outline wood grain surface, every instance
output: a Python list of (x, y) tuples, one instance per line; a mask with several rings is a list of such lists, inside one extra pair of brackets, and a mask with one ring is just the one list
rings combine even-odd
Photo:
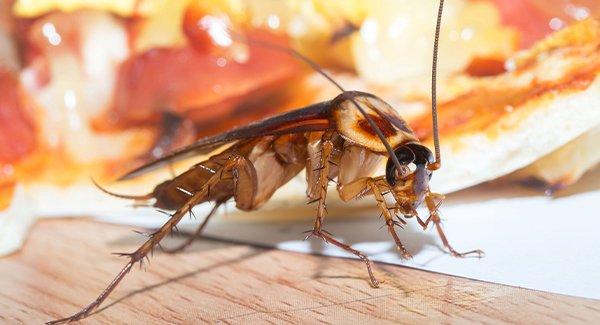
[[(398, 266), (376, 264), (376, 273), (385, 283), (377, 290), (369, 286), (363, 264), (357, 261), (306, 255), (202, 239), (178, 255), (155, 254), (145, 272), (136, 268), (115, 291), (100, 310), (81, 323), (94, 324), (222, 323), (227, 324), (273, 323), (456, 323), (600, 323), (600, 301), (558, 295), (437, 274)], [(143, 239), (128, 227), (102, 224), (84, 219), (42, 220), (35, 226), (24, 249), (19, 253), (0, 259), (0, 324), (35, 324), (71, 314), (92, 300), (105, 286), (125, 263), (124, 259), (107, 253), (134, 250)], [(184, 239), (176, 236), (168, 239), (166, 245), (174, 245)]]

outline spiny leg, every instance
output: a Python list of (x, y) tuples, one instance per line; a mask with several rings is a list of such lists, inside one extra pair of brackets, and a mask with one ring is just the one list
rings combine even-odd
[(437, 211), (439, 206), (435, 202), (432, 197), (440, 197), (440, 195), (428, 192), (425, 198), (426, 205), (430, 213), (430, 215), (426, 221), (421, 225), (425, 228), (427, 227), (430, 221), (434, 223), (439, 236), (443, 244), (448, 250), (450, 254), (456, 257), (465, 257), (469, 255), (474, 255), (480, 258), (486, 254), (482, 250), (478, 249), (473, 250), (465, 252), (459, 252), (454, 249), (450, 244), (442, 228), (441, 223), (441, 219)]
[(181, 244), (173, 248), (162, 248), (162, 251), (169, 254), (174, 254), (180, 252), (193, 243), (195, 239), (199, 237), (208, 223), (209, 220), (214, 214), (220, 205), (220, 202), (214, 205), (201, 224), (192, 235), (188, 236), (188, 238)]
[(77, 313), (69, 317), (49, 322), (46, 324), (60, 324), (80, 320), (85, 318), (105, 300), (121, 281), (129, 272), (135, 263), (142, 262), (143, 258), (146, 258), (148, 253), (157, 245), (164, 236), (170, 232), (173, 228), (187, 212), (187, 209), (191, 208), (191, 204), (200, 194), (191, 198), (186, 205), (173, 214), (167, 222), (157, 231), (151, 234), (149, 239), (133, 253), (124, 253), (118, 255), (128, 256), (130, 260), (110, 283), (94, 301), (89, 304)]
[[(308, 234), (305, 239), (305, 240), (313, 236), (324, 238), (320, 235), (326, 231), (322, 230), (323, 221), (326, 211), (326, 202), (327, 190), (329, 182), (329, 168), (330, 170), (329, 160), (333, 151), (334, 146), (332, 140), (333, 135), (332, 132), (326, 132), (321, 138), (321, 156), (319, 160), (319, 167), (312, 171), (314, 172), (318, 172), (318, 176), (316, 179), (316, 185), (318, 193), (318, 197), (310, 202), (309, 203), (317, 202), (316, 216), (313, 228), (314, 229), (304, 232)], [(309, 179), (309, 194), (313, 185)], [(310, 165), (306, 168), (313, 168)]]
[(359, 257), (366, 265), (370, 280), (371, 285), (376, 288), (379, 287), (380, 282), (376, 278), (372, 270), (372, 263), (368, 257), (363, 253), (353, 248), (349, 245), (343, 243), (334, 238), (330, 233), (322, 229), (323, 221), (326, 210), (326, 204), (327, 188), (330, 180), (329, 177), (330, 159), (334, 149), (331, 132), (326, 132), (322, 138), (322, 147), (318, 179), (319, 197), (316, 201), (318, 201), (317, 212), (313, 229), (309, 231), (311, 233), (304, 239), (307, 239), (311, 236), (315, 236), (324, 240), (325, 242), (330, 243)]
[(394, 226), (399, 225), (397, 221), (394, 221), (381, 190), (377, 184), (375, 180), (371, 179), (368, 183), (371, 188), (377, 202), (377, 204), (382, 211), (384, 218), (385, 218), (387, 227), (390, 234), (393, 238), (395, 242), (396, 246), (400, 253), (402, 258), (407, 259), (413, 258), (411, 257), (413, 256), (409, 253), (401, 242), (395, 230)]
[(326, 211), (326, 200), (329, 181), (330, 159), (334, 149), (334, 145), (332, 141), (333, 133), (331, 132), (326, 132), (322, 137), (320, 165), (318, 169), (319, 175), (317, 181), (319, 196), (317, 200), (317, 214), (312, 232), (313, 235), (318, 235), (322, 230), (323, 221)]
[[(434, 203), (434, 211), (436, 211), (437, 212), (442, 203), (445, 198), (445, 196), (441, 194), (433, 193), (429, 192), (431, 199)], [(428, 217), (425, 222), (420, 218), (418, 214), (415, 214), (418, 224), (423, 228), (421, 229), (426, 230), (429, 224), (432, 220), (432, 213), (430, 208), (429, 210), (430, 212)], [(439, 203), (435, 203), (435, 199), (437, 199)]]
[(173, 229), (186, 213), (196, 205), (200, 203), (209, 196), (210, 188), (219, 182), (225, 170), (233, 168), (241, 161), (235, 157), (231, 157), (225, 166), (209, 179), (199, 191), (193, 194), (185, 204), (172, 214), (168, 221), (159, 229), (155, 232), (151, 234), (149, 239), (140, 246), (134, 253), (119, 254), (130, 257), (129, 261), (96, 299), (89, 304), (80, 311), (72, 316), (46, 323), (47, 324), (60, 324), (80, 320), (85, 318), (105, 300), (129, 272), (135, 263), (141, 262), (166, 235)]
[(328, 243), (330, 243), (359, 257), (366, 265), (370, 280), (371, 285), (376, 288), (378, 288), (380, 283), (374, 275), (372, 268), (372, 263), (368, 257), (363, 253), (353, 248), (349, 245), (343, 243), (334, 238), (332, 235), (324, 231), (320, 231), (316, 236), (320, 237)]

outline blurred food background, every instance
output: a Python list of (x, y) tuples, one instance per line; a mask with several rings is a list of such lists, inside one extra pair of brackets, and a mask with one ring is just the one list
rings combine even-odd
[[(67, 204), (92, 210), (100, 194), (89, 180), (90, 175), (105, 184), (130, 169), (198, 139), (281, 112), (331, 98), (339, 93), (324, 79), (288, 54), (234, 41), (221, 29), (224, 25), (250, 37), (295, 48), (321, 64), (346, 88), (371, 92), (393, 104), (426, 143), (432, 131), (429, 112), (432, 45), (437, 1), (393, 0), (366, 1), (270, 0), (123, 0), (43, 0), (0, 1), (0, 234), (19, 229), (4, 253), (19, 246), (28, 225), (37, 216), (54, 214)], [(434, 178), (434, 191), (448, 193), (491, 180), (533, 184), (551, 194), (573, 183), (599, 161), (600, 83), (596, 78), (600, 70), (600, 2), (593, 0), (447, 0), (441, 34), (439, 73), (440, 122), (444, 167)], [(123, 185), (123, 189), (145, 191), (161, 180), (157, 177)], [(303, 188), (296, 184), (282, 189), (283, 195), (304, 204)]]

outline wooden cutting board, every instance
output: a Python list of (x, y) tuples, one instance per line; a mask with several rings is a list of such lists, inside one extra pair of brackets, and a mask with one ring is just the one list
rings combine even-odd
[[(113, 293), (99, 311), (83, 322), (92, 324), (175, 323), (209, 323), (242, 324), (254, 322), (292, 323), (415, 323), (466, 322), (505, 323), (592, 323), (600, 320), (600, 301), (546, 293), (437, 274), (404, 267), (376, 264), (376, 273), (385, 283), (377, 290), (369, 286), (362, 263), (354, 260), (321, 257), (201, 239), (178, 256), (156, 253), (145, 273), (136, 268)], [(23, 251), (0, 259), (0, 323), (37, 324), (73, 313), (93, 299), (124, 265), (125, 260), (108, 253), (133, 251), (143, 239), (128, 227), (102, 224), (84, 219), (41, 220), (33, 229)], [(165, 246), (178, 244), (184, 237), (175, 236), (166, 240)]]

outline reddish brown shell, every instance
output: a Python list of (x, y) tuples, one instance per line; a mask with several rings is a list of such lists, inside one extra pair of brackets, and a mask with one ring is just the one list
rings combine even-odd
[(382, 142), (367, 120), (356, 107), (351, 99), (361, 106), (368, 115), (376, 124), (389, 143), (394, 148), (407, 142), (419, 142), (414, 133), (407, 124), (393, 108), (379, 97), (366, 93), (354, 91), (348, 91), (340, 95), (333, 100), (332, 107), (332, 115), (337, 127), (338, 132), (347, 140), (369, 149), (375, 152), (386, 152), (386, 149)]

